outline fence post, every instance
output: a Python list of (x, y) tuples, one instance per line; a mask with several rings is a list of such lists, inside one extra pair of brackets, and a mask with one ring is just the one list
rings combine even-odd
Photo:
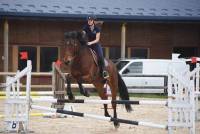
[[(54, 94), (54, 96), (53, 94), (54, 98), (59, 99), (57, 100), (61, 99), (65, 99), (66, 93), (65, 87), (65, 83), (66, 79), (64, 73), (62, 73), (59, 67), (53, 62), (52, 67), (52, 90)], [(64, 107), (64, 103), (58, 102), (60, 103), (54, 103), (53, 102), (52, 107), (58, 109), (63, 109)]]
[(26, 121), (25, 128), (25, 132), (27, 132), (28, 134), (29, 122), (30, 109), (31, 103), (30, 105), (30, 100), (31, 86), (31, 77), (32, 65), (30, 60), (28, 60), (27, 63), (28, 71), (26, 79), (26, 112), (25, 110), (26, 114), (26, 118), (25, 116), (27, 123)]

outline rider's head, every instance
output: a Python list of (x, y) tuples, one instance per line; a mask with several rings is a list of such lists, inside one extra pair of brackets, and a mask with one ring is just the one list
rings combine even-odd
[(93, 22), (96, 20), (96, 17), (93, 15), (87, 17), (88, 25), (91, 26), (96, 23)]

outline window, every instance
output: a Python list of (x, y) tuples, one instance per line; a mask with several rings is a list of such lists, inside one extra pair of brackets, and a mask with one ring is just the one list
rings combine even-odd
[(129, 57), (133, 58), (146, 59), (148, 58), (148, 49), (146, 48), (131, 48), (131, 56)]
[(58, 48), (56, 47), (41, 47), (40, 52), (40, 71), (43, 72), (48, 72), (52, 70), (52, 62), (55, 62), (58, 58)]
[(117, 70), (120, 71), (123, 67), (129, 63), (129, 61), (120, 61), (116, 63)]
[(121, 56), (121, 52), (120, 47), (110, 47), (109, 50), (109, 57), (111, 60), (115, 60), (120, 58)]
[(52, 70), (52, 62), (53, 62), (57, 61), (58, 57), (58, 47), (43, 47), (23, 46), (19, 46), (18, 49), (18, 68), (19, 70), (23, 70), (27, 65), (27, 60), (25, 59), (21, 59), (22, 57), (22, 52), (27, 52), (28, 61), (29, 60), (33, 61), (32, 62), (32, 71), (35, 72), (48, 72)]
[(123, 74), (142, 74), (143, 67), (143, 63), (141, 62), (134, 62), (128, 66), (127, 69), (126, 68), (123, 72)]
[(174, 47), (173, 49), (173, 53), (177, 53), (182, 54), (178, 57), (181, 58), (189, 58), (193, 56), (197, 56), (198, 58), (198, 48), (196, 47)]
[(35, 72), (36, 70), (37, 56), (37, 51), (36, 47), (23, 46), (19, 46), (21, 47), (18, 47), (18, 53), (19, 51), (18, 55), (19, 53), (18, 58), (18, 68), (19, 70), (23, 70), (27, 65), (27, 60), (23, 59), (21, 59), (21, 57), (20, 53), (23, 52), (27, 52), (28, 60), (31, 60), (32, 62), (32, 71)]

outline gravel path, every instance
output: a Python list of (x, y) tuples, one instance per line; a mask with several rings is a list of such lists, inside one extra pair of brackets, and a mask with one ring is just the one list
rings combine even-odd
[[(145, 127), (141, 126), (136, 126), (124, 124), (121, 123), (119, 128), (117, 129), (116, 130), (111, 122), (97, 120), (95, 119), (89, 119), (78, 117), (56, 118), (33, 117), (31, 117), (30, 120), (30, 130), (35, 132), (33, 133), (38, 134), (103, 134), (107, 133), (112, 134), (128, 134), (132, 133), (137, 134), (167, 134), (167, 131), (161, 129)], [(163, 124), (167, 124), (167, 108), (163, 106), (155, 106), (151, 105), (145, 106), (143, 105), (133, 106), (134, 111), (130, 113), (126, 112), (124, 107), (118, 105), (117, 111), (118, 115), (119, 118), (132, 120), (145, 121)], [(103, 115), (103, 106), (98, 104), (93, 105), (87, 104), (73, 104), (75, 109), (75, 111), (80, 112), (88, 113), (92, 114)], [(184, 129), (177, 129), (175, 133), (176, 134), (186, 134), (188, 130)], [(0, 100), (0, 114), (2, 114), (4, 110), (3, 101), (4, 100)], [(197, 134), (200, 133), (200, 123), (199, 121), (196, 125), (196, 130)], [(0, 130), (2, 130), (3, 126), (3, 120), (1, 117), (0, 122)], [(45, 103), (43, 103), (39, 105), (49, 106), (49, 104)], [(99, 99), (96, 97), (91, 97), (88, 99)], [(139, 100), (136, 98), (131, 98), (131, 100)], [(112, 109), (109, 109), (109, 110), (112, 115)], [(34, 112), (38, 112), (39, 111), (33, 110), (32, 113)], [(79, 98), (83, 98), (81, 97), (76, 97)]]

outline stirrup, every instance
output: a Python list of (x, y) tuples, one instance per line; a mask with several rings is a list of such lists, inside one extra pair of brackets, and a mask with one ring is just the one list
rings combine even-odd
[(109, 76), (108, 72), (104, 70), (103, 73), (103, 78), (105, 79), (109, 78)]

